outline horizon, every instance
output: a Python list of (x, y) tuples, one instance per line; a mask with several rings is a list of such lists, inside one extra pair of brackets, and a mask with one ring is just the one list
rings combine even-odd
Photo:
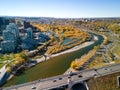
[(72, 17), (50, 17), (38, 16), (15, 16), (3, 15), (1, 16), (0, 14), (0, 17), (11, 17), (24, 18), (49, 18), (62, 19), (86, 19), (91, 18), (96, 19), (94, 18), (98, 19), (97, 18), (99, 19), (102, 18), (100, 19), (105, 18), (120, 18), (120, 15), (119, 17), (115, 16), (117, 17), (76, 17), (78, 18)]
[(11, 0), (11, 2), (7, 2), (6, 0), (2, 0), (0, 4), (0, 16), (5, 16), (22, 17), (42, 17), (59, 18), (106, 18), (120, 17), (119, 7), (120, 1), (118, 0), (79, 0), (60, 0), (33, 0), (35, 1), (29, 0), (29, 2), (26, 0), (19, 0), (21, 1), (15, 0)]

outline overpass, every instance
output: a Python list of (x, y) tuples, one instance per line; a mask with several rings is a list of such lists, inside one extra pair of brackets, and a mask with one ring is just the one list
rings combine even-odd
[(66, 86), (66, 85), (70, 87), (70, 88), (74, 85), (78, 83), (80, 83), (89, 79), (93, 77), (100, 77), (105, 75), (110, 74), (117, 72), (120, 72), (120, 64), (116, 64), (107, 66), (104, 67), (91, 69), (87, 70), (79, 71), (75, 73), (64, 75), (55, 76), (53, 77), (44, 79), (38, 80), (31, 82), (30, 82), (23, 84), (13, 86), (4, 88), (3, 90), (32, 90), (30, 89), (39, 90), (47, 90), (61, 87)]

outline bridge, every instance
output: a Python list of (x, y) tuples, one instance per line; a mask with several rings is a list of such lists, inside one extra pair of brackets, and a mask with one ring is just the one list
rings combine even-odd
[(39, 90), (48, 90), (57, 88), (67, 86), (70, 88), (73, 88), (71, 87), (78, 83), (80, 83), (94, 77), (99, 77), (110, 74), (117, 72), (120, 72), (120, 64), (113, 64), (115, 65), (104, 66), (106, 67), (97, 68), (86, 70), (79, 71), (75, 73), (64, 75), (55, 76), (50, 78), (49, 78), (38, 80), (31, 82), (30, 82), (23, 84), (13, 86), (4, 88), (3, 90), (32, 90), (30, 89)]

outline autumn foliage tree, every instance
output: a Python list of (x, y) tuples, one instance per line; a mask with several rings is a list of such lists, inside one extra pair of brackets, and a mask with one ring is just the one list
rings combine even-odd
[(77, 69), (75, 68), (79, 65), (74, 61), (73, 60), (70, 67), (74, 69)]
[(9, 65), (6, 69), (7, 72), (10, 73), (12, 72), (12, 67), (10, 66)]

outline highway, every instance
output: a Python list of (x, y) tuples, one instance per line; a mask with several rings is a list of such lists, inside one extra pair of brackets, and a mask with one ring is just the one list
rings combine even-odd
[(120, 72), (120, 64), (115, 64), (117, 65), (111, 65), (100, 68), (86, 70), (75, 72), (77, 73), (73, 73), (70, 75), (71, 74), (65, 75), (61, 75), (53, 77), (40, 80), (36, 80), (36, 81), (23, 84), (9, 87), (2, 89), (5, 90), (33, 90), (31, 89), (38, 90), (47, 90), (60, 87), (60, 86), (64, 86), (69, 84), (69, 82), (70, 80), (73, 84), (84, 81), (93, 77), (99, 77), (109, 74), (117, 72)]

